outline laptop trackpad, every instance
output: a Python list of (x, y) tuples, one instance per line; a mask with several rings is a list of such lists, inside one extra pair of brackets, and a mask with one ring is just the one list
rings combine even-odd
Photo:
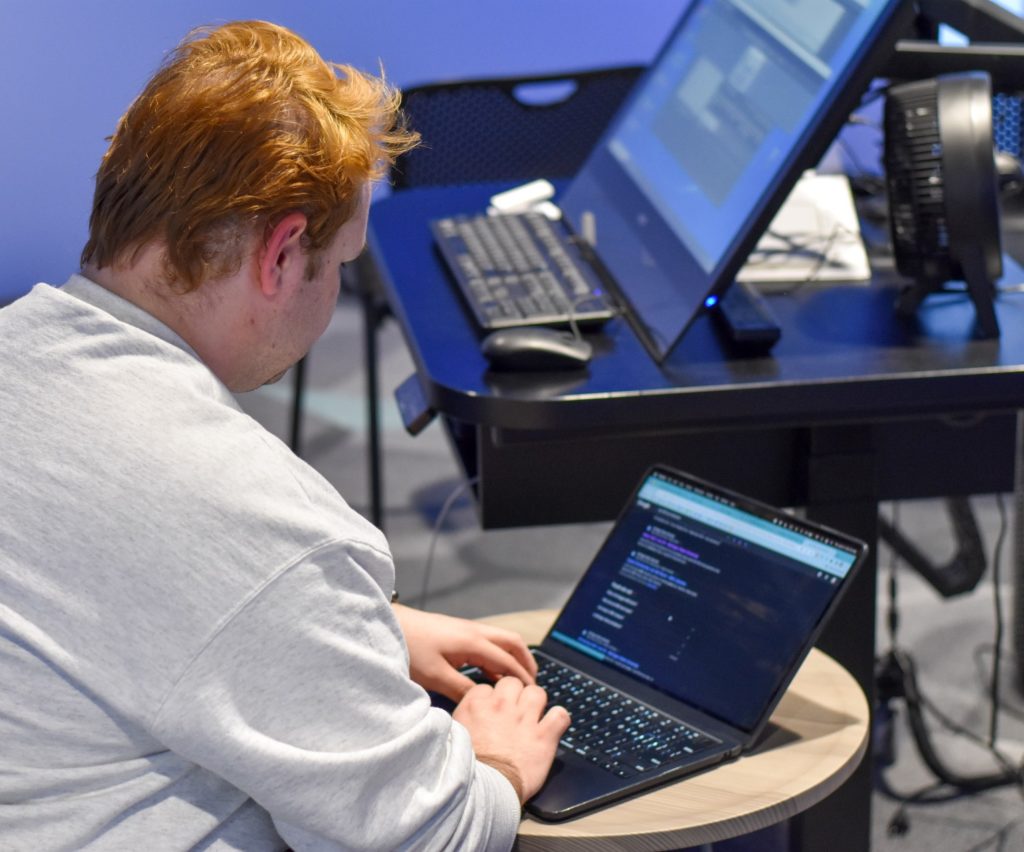
[(619, 778), (609, 772), (596, 771), (596, 767), (564, 747), (559, 747), (557, 755), (544, 786), (526, 805), (527, 812), (542, 819), (549, 820), (565, 819), (590, 808), (630, 784), (633, 779)]

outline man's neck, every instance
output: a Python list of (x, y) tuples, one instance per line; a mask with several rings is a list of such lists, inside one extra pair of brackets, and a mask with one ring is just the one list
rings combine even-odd
[(146, 246), (128, 263), (121, 263), (100, 267), (90, 264), (84, 265), (82, 273), (97, 284), (136, 305), (163, 322), (187, 340), (187, 336), (183, 331), (179, 317), (181, 307), (172, 303), (170, 289), (161, 283), (160, 269), (162, 264), (162, 254), (156, 246)]
[(82, 269), (83, 274), (100, 286), (131, 302), (168, 326), (188, 344), (227, 387), (238, 390), (235, 378), (238, 347), (236, 329), (237, 311), (231, 306), (231, 300), (211, 293), (214, 286), (219, 291), (234, 286), (233, 280), (201, 283), (193, 292), (181, 293), (167, 279), (161, 246), (149, 243), (137, 252), (130, 264), (119, 263), (100, 268), (90, 264)]

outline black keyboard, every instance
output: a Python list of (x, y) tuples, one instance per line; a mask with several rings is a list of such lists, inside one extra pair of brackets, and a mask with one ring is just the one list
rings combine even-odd
[(538, 655), (537, 683), (547, 690), (549, 703), (564, 706), (570, 713), (573, 721), (561, 741), (562, 746), (620, 777), (629, 777), (652, 771), (717, 744), (718, 740), (553, 660)]
[(458, 216), (433, 221), (430, 226), (437, 245), (481, 328), (487, 330), (528, 325), (600, 324), (614, 316), (612, 304), (605, 296), (601, 281), (561, 226), (540, 214), (518, 214)]

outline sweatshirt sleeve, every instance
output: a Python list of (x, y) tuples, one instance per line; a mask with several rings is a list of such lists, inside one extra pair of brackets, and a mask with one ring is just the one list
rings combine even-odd
[(348, 546), (323, 548), (284, 571), (226, 619), (182, 673), (154, 718), (154, 734), (170, 749), (237, 786), (268, 811), (284, 840), (296, 850), (509, 850), (513, 843), (521, 815), (514, 789), (499, 772), (475, 760), (468, 732), (443, 711), (431, 707), (426, 693), (408, 678), (408, 653), (389, 602), (360, 563), (387, 557), (371, 549)]

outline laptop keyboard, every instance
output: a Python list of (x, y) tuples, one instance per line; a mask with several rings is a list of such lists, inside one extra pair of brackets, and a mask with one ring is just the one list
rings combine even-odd
[(655, 770), (667, 764), (702, 751), (719, 743), (716, 739), (661, 713), (553, 660), (538, 655), (537, 683), (548, 691), (549, 703), (564, 706), (572, 715), (572, 722), (560, 745), (619, 777), (630, 777)]
[(570, 241), (563, 228), (539, 213), (457, 216), (431, 222), (432, 232), (438, 247), (481, 328), (487, 330), (527, 325), (566, 325), (572, 322), (591, 326), (606, 321), (614, 315), (611, 303), (605, 298), (600, 280), (581, 256), (579, 248)]

